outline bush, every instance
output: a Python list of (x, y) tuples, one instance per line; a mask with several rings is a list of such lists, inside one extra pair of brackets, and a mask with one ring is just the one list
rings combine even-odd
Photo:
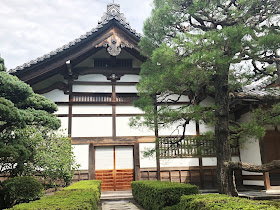
[(3, 198), (5, 207), (10, 207), (16, 204), (26, 202), (32, 201), (38, 199), (44, 195), (44, 189), (42, 185), (40, 184), (38, 180), (33, 177), (28, 176), (24, 176), (22, 177), (15, 177), (4, 181), (1, 185), (2, 185), (2, 189), (1, 189)]
[(39, 209), (41, 210), (46, 209), (51, 210), (58, 209), (62, 210), (81, 209), (98, 209), (98, 205), (100, 198), (100, 193), (101, 181), (91, 180), (89, 181), (81, 181), (76, 183), (57, 192), (53, 196), (48, 196), (36, 201), (24, 204), (20, 204), (13, 207), (12, 209), (27, 209), (34, 210)]
[(169, 182), (153, 181), (135, 181), (131, 183), (133, 196), (137, 202), (143, 206), (147, 210), (151, 209), (155, 210), (157, 209), (161, 209), (166, 206), (171, 206), (176, 204), (180, 202), (181, 195), (185, 195), (196, 194), (198, 193), (198, 187), (193, 185)]
[[(231, 197), (226, 195), (214, 194), (209, 194), (207, 195), (183, 195), (180, 202), (176, 207), (177, 209), (184, 210), (190, 209), (193, 210), (228, 210), (237, 209), (242, 210), (240, 209), (253, 210), (276, 210), (277, 208), (270, 205), (265, 204), (261, 204), (260, 201), (255, 201), (249, 200), (245, 198)], [(171, 207), (167, 209), (176, 209)]]

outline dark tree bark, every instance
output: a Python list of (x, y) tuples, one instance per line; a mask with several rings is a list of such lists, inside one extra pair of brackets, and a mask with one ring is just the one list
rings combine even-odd
[(217, 179), (218, 189), (219, 193), (228, 195), (233, 196), (237, 196), (237, 192), (235, 187), (234, 180), (233, 172), (230, 168), (225, 166), (223, 162), (229, 162), (231, 159), (230, 141), (229, 122), (229, 100), (228, 77), (228, 70), (224, 66), (223, 69), (218, 69), (219, 74), (218, 72), (215, 76), (215, 105), (217, 106), (217, 110), (215, 112), (216, 121), (215, 130), (215, 134), (217, 157)]
[(224, 162), (224, 166), (232, 170), (243, 170), (251, 172), (268, 172), (272, 170), (279, 169), (280, 169), (280, 160), (274, 160), (270, 162), (262, 165), (256, 165), (248, 163), (242, 162), (234, 162), (230, 161), (228, 162)]

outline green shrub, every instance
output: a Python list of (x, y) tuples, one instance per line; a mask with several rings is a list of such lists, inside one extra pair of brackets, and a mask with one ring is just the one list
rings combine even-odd
[(180, 202), (181, 195), (185, 195), (196, 194), (198, 193), (198, 187), (193, 185), (169, 182), (153, 181), (135, 181), (131, 183), (133, 196), (138, 203), (142, 205), (145, 209), (149, 210), (150, 209), (154, 210), (161, 209), (166, 206), (171, 206), (176, 204)]
[(100, 198), (100, 193), (101, 181), (92, 180), (88, 181), (82, 181), (78, 182), (55, 193), (54, 195), (45, 197), (39, 200), (33, 202), (17, 205), (11, 209), (21, 209), (36, 210), (40, 209), (41, 210), (46, 209), (51, 210), (58, 209), (62, 210), (81, 209), (98, 209), (98, 205)]
[(16, 177), (5, 180), (2, 184), (2, 194), (4, 202), (4, 206), (6, 207), (10, 207), (16, 204), (26, 202), (32, 201), (38, 199), (44, 195), (44, 189), (42, 185), (40, 184), (38, 180), (33, 177), (28, 176), (25, 176), (21, 177)]
[[(276, 210), (277, 208), (271, 205), (261, 204), (261, 202), (259, 201), (255, 201), (249, 200), (245, 198), (231, 197), (226, 195), (214, 194), (210, 194), (206, 195), (182, 195), (180, 203), (175, 207), (178, 209), (183, 210), (187, 210), (191, 209), (192, 210), (230, 210), (234, 209), (239, 210)], [(169, 208), (170, 210), (173, 208)]]

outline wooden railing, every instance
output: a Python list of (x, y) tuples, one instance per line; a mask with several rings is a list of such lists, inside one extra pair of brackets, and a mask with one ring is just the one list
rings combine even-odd
[[(109, 102), (113, 102), (112, 98), (113, 98), (111, 93), (101, 93), (83, 94), (84, 95), (75, 93), (73, 96), (73, 102)], [(121, 93), (116, 95), (116, 102), (132, 103), (138, 99), (138, 96), (135, 94), (129, 94)]]
[[(174, 158), (195, 157), (201, 156), (206, 157), (215, 157), (216, 153), (214, 141), (208, 140), (198, 140), (194, 138), (190, 137), (180, 140), (179, 137), (159, 137), (159, 146), (160, 158)], [(238, 155), (239, 153), (239, 147), (232, 147), (231, 150), (232, 155)]]

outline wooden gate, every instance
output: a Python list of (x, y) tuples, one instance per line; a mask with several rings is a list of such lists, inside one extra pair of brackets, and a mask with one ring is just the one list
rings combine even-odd
[(110, 191), (127, 190), (132, 188), (130, 184), (133, 180), (133, 146), (112, 146), (108, 147), (95, 147), (95, 179), (103, 181), (101, 185), (101, 190), (106, 191)]

